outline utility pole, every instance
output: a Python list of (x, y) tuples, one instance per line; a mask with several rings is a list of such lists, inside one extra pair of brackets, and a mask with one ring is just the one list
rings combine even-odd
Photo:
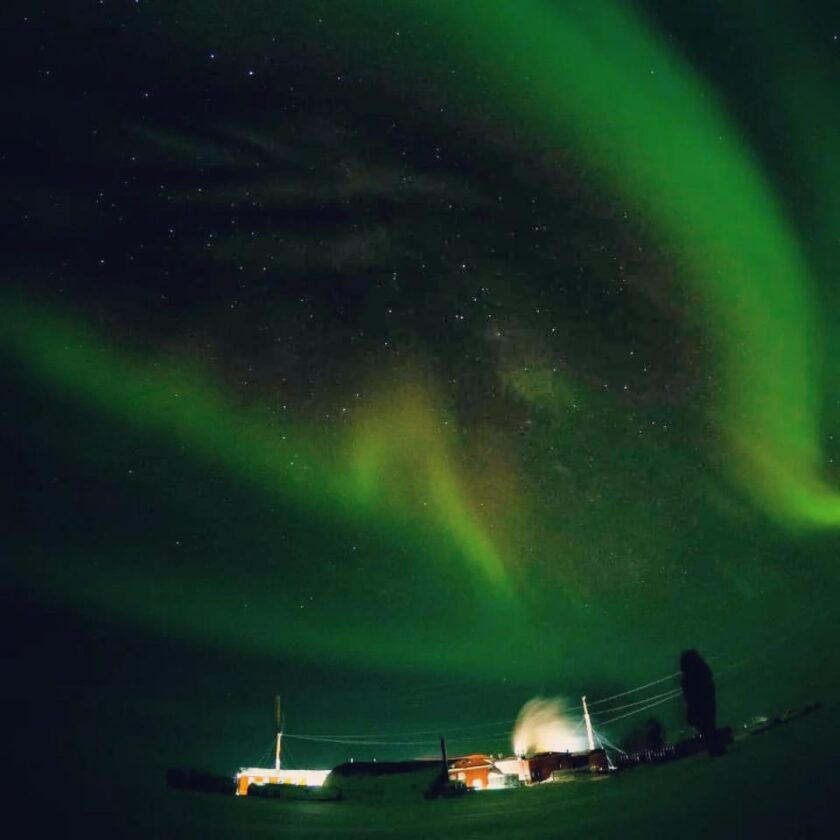
[(440, 737), (440, 743), (441, 749), (443, 770), (448, 780), (448, 763), (445, 740), (444, 737)]
[(586, 696), (582, 696), (582, 703), (587, 734), (589, 750), (591, 752), (595, 750), (595, 746), (591, 720), (586, 701)]
[(282, 715), (281, 696), (275, 695), (275, 717), (276, 733), (275, 756), (275, 770), (279, 771), (281, 766), (282, 729)]

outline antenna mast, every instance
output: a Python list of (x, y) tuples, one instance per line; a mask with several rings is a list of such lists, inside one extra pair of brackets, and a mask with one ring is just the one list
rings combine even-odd
[(591, 721), (586, 701), (586, 696), (582, 696), (582, 703), (587, 734), (589, 750), (591, 752), (595, 750), (595, 746)]
[(274, 705), (276, 732), (275, 757), (275, 770), (280, 770), (281, 766), (282, 729), (282, 712), (281, 699), (280, 695), (276, 695)]

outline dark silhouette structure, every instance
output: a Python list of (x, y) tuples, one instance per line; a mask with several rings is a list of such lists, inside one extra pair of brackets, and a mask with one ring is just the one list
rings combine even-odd
[(222, 776), (218, 774), (194, 769), (169, 768), (166, 772), (166, 783), (171, 788), (217, 794), (234, 795), (236, 788), (235, 779), (231, 776)]
[(716, 724), (716, 698), (714, 681), (710, 667), (695, 649), (683, 651), (680, 658), (681, 680), (684, 700), (686, 705), (686, 714), (688, 723), (694, 726), (711, 756), (722, 755), (725, 751), (725, 740), (718, 732)]
[(665, 745), (665, 732), (662, 723), (656, 718), (650, 718), (645, 725), (645, 737), (647, 748), (651, 750), (661, 750)]
[(631, 730), (621, 743), (622, 748), (628, 753), (652, 751), (659, 751), (665, 747), (666, 743), (664, 726), (658, 718), (651, 717), (644, 723)]

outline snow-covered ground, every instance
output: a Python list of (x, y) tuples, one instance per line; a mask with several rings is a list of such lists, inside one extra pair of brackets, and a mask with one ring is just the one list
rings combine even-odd
[[(832, 746), (840, 744), (840, 727), (828, 708), (763, 735), (751, 736), (735, 744), (725, 757), (713, 760), (703, 756), (660, 766), (641, 767), (610, 778), (505, 791), (474, 793), (460, 799), (379, 804), (280, 802), (186, 793), (160, 788), (151, 802), (122, 803), (125, 817), (120, 836), (246, 837), (257, 836), (296, 837), (530, 838), (589, 837), (811, 837), (824, 828), (839, 787), (831, 767)], [(119, 821), (119, 810), (112, 815)]]

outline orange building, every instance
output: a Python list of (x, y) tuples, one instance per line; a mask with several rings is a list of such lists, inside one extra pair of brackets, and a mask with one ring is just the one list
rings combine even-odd
[(482, 790), (489, 787), (489, 777), (492, 770), (498, 773), (490, 756), (482, 754), (472, 754), (452, 760), (449, 766), (449, 776), (451, 781), (461, 781), (470, 788)]
[(516, 773), (506, 772), (499, 768), (491, 756), (483, 754), (473, 754), (452, 760), (449, 764), (449, 777), (451, 781), (460, 781), (473, 790), (483, 790), (517, 786), (520, 780)]

